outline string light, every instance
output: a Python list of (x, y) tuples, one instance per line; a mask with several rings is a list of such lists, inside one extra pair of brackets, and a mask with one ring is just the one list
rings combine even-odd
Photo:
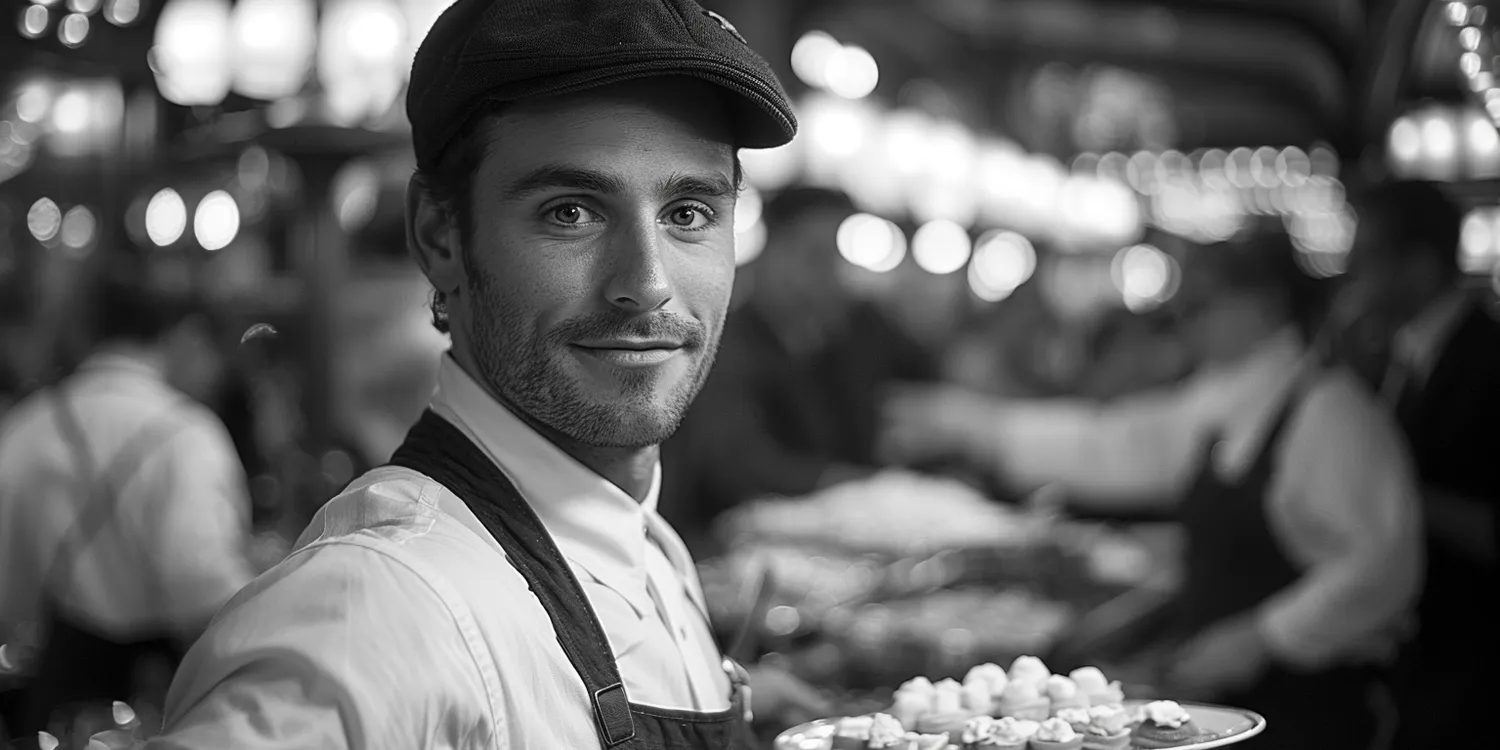
[(36, 39), (45, 34), (51, 20), (50, 10), (42, 5), (30, 5), (23, 11), (19, 25), (21, 33), (27, 38)]
[(180, 195), (172, 188), (163, 188), (152, 197), (146, 208), (144, 221), (147, 235), (152, 242), (160, 247), (166, 247), (178, 241), (186, 230), (187, 222), (187, 208)]
[(60, 230), (62, 222), (62, 214), (56, 203), (48, 198), (42, 198), (35, 201), (27, 213), (27, 227), (35, 239), (44, 243), (49, 242), (55, 238)]
[(935, 275), (945, 275), (959, 270), (969, 261), (972, 248), (968, 232), (958, 223), (941, 218), (926, 223), (917, 229), (912, 241), (912, 252), (914, 260), (920, 268)]
[(1006, 231), (992, 231), (982, 236), (977, 243), (969, 266), (968, 279), (971, 290), (980, 299), (989, 302), (997, 302), (1010, 296), (1014, 291), (1031, 278), (1037, 266), (1037, 256), (1031, 242), (1018, 233)]
[(223, 190), (210, 192), (200, 203), (194, 215), (194, 234), (200, 244), (205, 250), (214, 251), (222, 249), (230, 244), (238, 233), (240, 222), (240, 217), (238, 207), (233, 197)]

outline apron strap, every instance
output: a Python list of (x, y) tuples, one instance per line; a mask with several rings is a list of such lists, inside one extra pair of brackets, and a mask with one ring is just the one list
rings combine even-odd
[(426, 410), (389, 463), (416, 471), (444, 485), (465, 503), (504, 550), (510, 563), (519, 571), (548, 614), (562, 648), (590, 694), (597, 732), (606, 748), (616, 747), (635, 737), (634, 723), (627, 695), (606, 636), (577, 579), (545, 527), (508, 478), (483, 451), (473, 444), (460, 430), (431, 410)]
[(142, 426), (125, 441), (125, 447), (101, 470), (86, 441), (84, 428), (71, 401), (60, 387), (52, 392), (53, 414), (61, 435), (69, 447), (75, 462), (82, 500), (77, 517), (62, 538), (43, 579), (43, 595), (51, 591), (58, 602), (63, 598), (58, 587), (65, 584), (74, 564), (92, 539), (115, 515), (121, 490), (142, 466), (152, 451), (160, 447), (177, 432), (186, 427), (186, 421), (176, 417), (176, 410), (171, 408)]
[(1243, 476), (1247, 477), (1254, 476), (1257, 472), (1266, 473), (1272, 469), (1283, 436), (1288, 426), (1323, 373), (1322, 368), (1312, 367), (1297, 376), (1289, 388), (1270, 428), (1267, 432), (1253, 461)]

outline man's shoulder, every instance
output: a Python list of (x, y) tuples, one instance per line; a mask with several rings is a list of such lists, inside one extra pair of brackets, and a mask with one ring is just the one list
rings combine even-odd
[(353, 534), (317, 541), (298, 550), (236, 594), (187, 653), (169, 697), (169, 723), (179, 731), (205, 731), (216, 736), (245, 730), (218, 723), (216, 715), (192, 715), (201, 705), (216, 706), (231, 714), (245, 706), (263, 706), (267, 730), (275, 735), (296, 729), (296, 722), (330, 722), (369, 736), (415, 738), (439, 723), (456, 722), (464, 733), (475, 727), (494, 727), (500, 693), (493, 656), (485, 646), (465, 602), (406, 548), (368, 535)]
[[(38, 430), (51, 429), (50, 423), (48, 400), (44, 392), (36, 392), (27, 396), (11, 406), (0, 418), (0, 446), (20, 448), (38, 445), (34, 439)], [(14, 453), (14, 450), (0, 450), (0, 456)]]
[(1393, 445), (1400, 440), (1400, 429), (1389, 408), (1359, 376), (1344, 367), (1333, 367), (1322, 370), (1307, 388), (1304, 396), (1303, 419), (1299, 420), (1304, 431), (1311, 429), (1319, 438), (1347, 442), (1351, 440)]
[(291, 558), (330, 556), (334, 557), (375, 555), (405, 566), (424, 577), (451, 577), (489, 561), (503, 564), (499, 549), (456, 515), (465, 512), (461, 502), (443, 484), (408, 468), (383, 465), (363, 474), (321, 507), (293, 547)]

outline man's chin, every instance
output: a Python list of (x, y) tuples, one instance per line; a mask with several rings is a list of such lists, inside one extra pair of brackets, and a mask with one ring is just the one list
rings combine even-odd
[(675, 414), (660, 408), (644, 408), (637, 405), (626, 407), (615, 404), (593, 404), (570, 419), (562, 431), (578, 442), (597, 448), (626, 449), (644, 449), (660, 445), (672, 436), (679, 422)]

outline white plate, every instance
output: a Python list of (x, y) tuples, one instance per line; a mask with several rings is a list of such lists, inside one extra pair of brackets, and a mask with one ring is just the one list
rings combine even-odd
[[(1257, 736), (1266, 729), (1266, 720), (1255, 712), (1243, 709), (1199, 703), (1182, 702), (1194, 723), (1207, 737), (1196, 742), (1175, 746), (1172, 750), (1207, 750), (1236, 744)], [(824, 719), (797, 726), (782, 732), (775, 741), (775, 750), (825, 750), (835, 730), (837, 719)], [(1126, 701), (1127, 706), (1137, 705), (1145, 701)]]

